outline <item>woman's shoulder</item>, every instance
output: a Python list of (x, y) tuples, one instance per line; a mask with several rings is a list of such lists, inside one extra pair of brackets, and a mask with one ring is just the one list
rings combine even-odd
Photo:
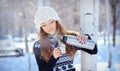
[(36, 57), (37, 55), (39, 58), (40, 54), (40, 49), (39, 51), (40, 46), (40, 42), (39, 41), (35, 41), (33, 47), (33, 51)]
[(40, 44), (39, 40), (37, 41), (35, 41), (33, 47), (36, 48), (40, 48)]

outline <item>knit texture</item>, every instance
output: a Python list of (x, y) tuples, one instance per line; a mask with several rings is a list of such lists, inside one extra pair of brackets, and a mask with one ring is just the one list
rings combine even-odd
[[(66, 53), (66, 47), (62, 45), (64, 45), (65, 44), (61, 44), (63, 43), (59, 41), (57, 37), (58, 35), (58, 33), (56, 33), (52, 35), (48, 35), (48, 39), (49, 37), (51, 44), (52, 49), (53, 48), (57, 47), (61, 49), (62, 56), (60, 57), (59, 58), (56, 62), (54, 66), (53, 67), (53, 71), (75, 71), (75, 68), (73, 64), (73, 59), (71, 55), (67, 54)], [(38, 41), (34, 46), (35, 48), (40, 48), (40, 44)], [(36, 52), (35, 54), (37, 55), (37, 54), (41, 52)], [(61, 47), (63, 48), (60, 48)], [(40, 49), (38, 49), (38, 50), (39, 50)], [(36, 51), (37, 51), (37, 50), (36, 49)], [(40, 58), (40, 55), (39, 56)], [(49, 62), (48, 61), (48, 63), (49, 63)]]
[(48, 20), (52, 19), (53, 20), (60, 20), (60, 19), (56, 11), (54, 11), (56, 10), (50, 7), (40, 7), (42, 8), (38, 9), (35, 15), (35, 19), (34, 20), (36, 27), (38, 30), (39, 32), (40, 27), (42, 24), (43, 23)]

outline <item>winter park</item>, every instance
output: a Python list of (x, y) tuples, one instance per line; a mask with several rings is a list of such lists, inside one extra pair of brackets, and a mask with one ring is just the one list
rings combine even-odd
[[(34, 49), (35, 42), (39, 39), (38, 32), (39, 31), (36, 27), (35, 21), (35, 17), (36, 11), (42, 8), (43, 7), (50, 7), (54, 8), (57, 12), (63, 25), (61, 25), (72, 31), (75, 31), (80, 33), (80, 35), (89, 35), (89, 36), (96, 44), (97, 49), (97, 53), (95, 54), (91, 54), (81, 50), (81, 49), (76, 51), (73, 58), (73, 66), (75, 67), (76, 71), (120, 71), (120, 0), (0, 0), (0, 46), (1, 44), (0, 51), (0, 71), (39, 71), (39, 68), (36, 59)], [(58, 70), (59, 71), (67, 71), (65, 70)], [(61, 51), (63, 50), (65, 49), (61, 49)], [(72, 42), (76, 43), (75, 41)], [(41, 28), (38, 26), (37, 26), (37, 27)], [(59, 45), (63, 46), (60, 44), (59, 44)], [(89, 50), (89, 49), (90, 48), (86, 49)], [(56, 70), (54, 70), (54, 71), (58, 71)], [(64, 68), (66, 67), (61, 67)]]

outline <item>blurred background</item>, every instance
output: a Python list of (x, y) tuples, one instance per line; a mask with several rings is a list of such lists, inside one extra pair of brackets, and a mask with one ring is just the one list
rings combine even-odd
[[(34, 16), (36, 11), (39, 6), (49, 6), (55, 8), (55, 9), (58, 13), (60, 17), (62, 22), (63, 22), (64, 26), (71, 30), (80, 32), (80, 0), (0, 0), (0, 45), (0, 71), (22, 71), (20, 70), (27, 71), (38, 71), (32, 48), (33, 48), (33, 45), (36, 40), (37, 36), (36, 33), (37, 31), (35, 27), (34, 20)], [(99, 0), (99, 21), (97, 35), (98, 52), (97, 57), (97, 70), (100, 71), (120, 71), (120, 0), (108, 0), (109, 2), (109, 7), (110, 7), (108, 11), (106, 11), (106, 0)], [(80, 52), (82, 51), (78, 51), (76, 54), (77, 58), (75, 58), (74, 63), (78, 66), (77, 71), (79, 71), (80, 67), (81, 59)], [(106, 12), (110, 12), (109, 17), (110, 19), (109, 28), (106, 27), (108, 26), (106, 22), (107, 21)], [(109, 37), (109, 41), (108, 39)]]

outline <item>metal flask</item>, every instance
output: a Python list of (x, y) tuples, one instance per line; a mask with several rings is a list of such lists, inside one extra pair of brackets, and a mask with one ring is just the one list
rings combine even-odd
[(64, 36), (60, 36), (62, 37), (60, 38), (62, 42), (67, 44), (70, 45), (78, 47), (87, 49), (92, 50), (93, 50), (95, 46), (95, 42), (93, 40), (89, 40), (89, 39), (83, 44), (82, 44), (78, 41), (76, 36), (70, 35), (62, 35)]

